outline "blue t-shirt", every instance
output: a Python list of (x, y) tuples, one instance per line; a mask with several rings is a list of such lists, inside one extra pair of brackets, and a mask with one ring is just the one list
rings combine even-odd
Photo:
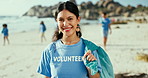
[(45, 24), (40, 24), (40, 30), (41, 32), (45, 32), (46, 31), (46, 27)]
[(2, 33), (5, 35), (3, 36), (8, 36), (8, 29), (7, 28), (3, 28)]
[[(84, 64), (83, 60), (82, 62), (82, 57), (84, 54), (84, 50), (85, 46), (83, 42), (82, 43), (82, 39), (79, 39), (81, 40), (77, 43), (72, 45), (65, 45), (60, 41), (62, 40), (58, 40), (55, 42), (56, 48), (51, 45), (48, 46), (43, 52), (40, 64), (38, 68), (37, 72), (46, 76), (54, 78), (88, 78), (88, 72), (85, 65)], [(99, 71), (101, 71), (101, 67), (99, 59), (98, 61), (99, 62), (98, 67), (100, 68)], [(54, 48), (55, 50), (52, 49)], [(95, 56), (97, 55), (96, 53)]]
[(108, 31), (109, 27), (108, 26), (111, 22), (109, 18), (100, 18), (99, 21), (100, 25), (101, 23), (104, 31), (105, 30)]

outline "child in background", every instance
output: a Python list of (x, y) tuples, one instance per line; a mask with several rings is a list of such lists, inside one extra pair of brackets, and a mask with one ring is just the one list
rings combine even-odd
[(2, 33), (4, 36), (4, 41), (3, 45), (5, 45), (6, 39), (9, 45), (8, 33), (8, 31), (7, 24), (3, 24), (2, 27), (3, 25)]

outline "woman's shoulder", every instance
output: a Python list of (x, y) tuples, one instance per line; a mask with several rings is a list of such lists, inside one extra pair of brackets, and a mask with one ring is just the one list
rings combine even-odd
[(45, 50), (49, 50), (50, 51), (56, 49), (56, 44), (60, 41), (58, 40), (53, 42), (52, 42), (46, 46), (48, 47), (45, 48)]
[(46, 46), (44, 50), (45, 51), (51, 51), (54, 47), (54, 42), (52, 42)]
[(81, 37), (82, 41), (86, 44), (95, 45), (97, 46), (95, 43), (89, 40), (82, 38)]
[(96, 48), (94, 49), (98, 48), (102, 48), (98, 45), (97, 45), (93, 42), (82, 38), (83, 42), (86, 46), (86, 47), (91, 48)]

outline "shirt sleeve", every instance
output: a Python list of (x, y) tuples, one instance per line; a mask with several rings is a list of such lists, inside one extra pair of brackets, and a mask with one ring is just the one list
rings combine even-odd
[(98, 67), (98, 72), (101, 73), (102, 71), (102, 70), (99, 57), (96, 51), (96, 50), (92, 52), (95, 57), (96, 57), (98, 64), (97, 69)]
[(43, 51), (40, 62), (39, 66), (37, 70), (37, 72), (48, 77), (51, 77), (51, 71), (50, 64), (50, 60), (51, 56), (50, 58), (50, 53), (49, 49), (47, 49)]

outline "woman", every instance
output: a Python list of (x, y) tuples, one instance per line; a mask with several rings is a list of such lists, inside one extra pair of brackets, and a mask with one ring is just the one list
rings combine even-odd
[[(58, 26), (53, 37), (53, 43), (50, 44), (43, 52), (39, 67), (38, 68), (37, 72), (45, 76), (45, 78), (100, 78), (100, 74), (102, 71), (102, 69), (98, 55), (96, 51), (97, 50), (91, 50), (96, 48), (96, 46), (92, 43), (88, 41), (81, 38), (81, 34), (82, 36), (80, 29), (78, 25), (80, 22), (79, 12), (77, 6), (73, 3), (68, 1), (63, 3), (62, 3), (59, 5), (55, 14), (55, 18), (57, 23), (58, 23)], [(89, 47), (89, 43), (91, 46), (95, 46), (93, 47)]]

